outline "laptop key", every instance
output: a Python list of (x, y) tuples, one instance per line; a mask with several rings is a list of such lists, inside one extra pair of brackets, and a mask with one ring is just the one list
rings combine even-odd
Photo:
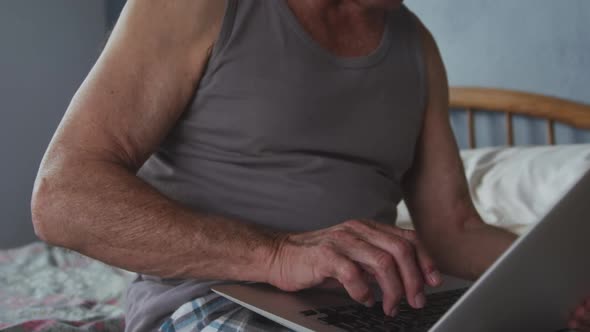
[(312, 310), (304, 310), (306, 311), (301, 311), (301, 315), (302, 314), (305, 316), (309, 316), (316, 315), (317, 313), (316, 311)]
[(315, 309), (320, 313), (326, 314), (328, 315), (332, 315), (337, 314), (339, 313), (331, 308), (323, 308), (321, 309)]
[(347, 331), (355, 331), (356, 329), (352, 326), (345, 323), (337, 323), (333, 324), (333, 325)]
[(345, 312), (349, 310), (350, 310), (349, 306), (337, 306), (332, 308), (330, 308), (337, 312), (342, 313), (340, 312)]
[(361, 328), (356, 330), (354, 331), (357, 332), (355, 331), (363, 332), (369, 332), (376, 331), (371, 328)]

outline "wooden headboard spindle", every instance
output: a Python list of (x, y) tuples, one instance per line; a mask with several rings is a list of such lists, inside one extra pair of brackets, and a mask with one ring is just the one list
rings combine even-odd
[(475, 130), (475, 110), (505, 113), (506, 143), (509, 147), (514, 145), (513, 115), (519, 115), (544, 119), (547, 124), (547, 144), (555, 145), (555, 121), (580, 129), (590, 129), (590, 105), (570, 101), (554, 97), (531, 93), (499, 89), (467, 87), (450, 87), (450, 109), (464, 109), (467, 113), (468, 141), (469, 149), (477, 146)]
[(473, 110), (469, 108), (467, 108), (467, 112), (468, 120), (467, 122), (468, 126), (468, 143), (470, 148), (475, 148), (476, 146), (475, 130), (474, 123), (474, 117)]
[(508, 112), (505, 112), (506, 124), (506, 142), (508, 146), (513, 146), (514, 144), (514, 134), (512, 118), (512, 113)]
[(547, 122), (547, 143), (550, 145), (555, 145), (554, 123), (554, 121), (550, 119), (548, 119)]

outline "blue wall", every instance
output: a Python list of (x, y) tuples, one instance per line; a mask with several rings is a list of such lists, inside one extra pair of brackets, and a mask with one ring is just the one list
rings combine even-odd
[(105, 1), (107, 21), (106, 23), (109, 30), (112, 29), (118, 18), (120, 13), (124, 6), (126, 2), (125, 0), (107, 0)]
[[(590, 104), (590, 0), (557, 1), (553, 0), (525, 0), (509, 1), (487, 0), (447, 0), (443, 1), (423, 0), (407, 0), (406, 4), (417, 14), (431, 31), (437, 40), (446, 65), (451, 85), (469, 85), (515, 89), (556, 96)], [(476, 118), (479, 134), (476, 140), (483, 145), (503, 143), (503, 118), (481, 115)], [(545, 122), (516, 119), (516, 143), (521, 144), (545, 143)], [(583, 132), (572, 130), (564, 126), (557, 126), (556, 131), (558, 143), (577, 142), (590, 142), (590, 131)], [(453, 115), (453, 122), (460, 141), (465, 143), (464, 116)]]
[(99, 54), (105, 39), (106, 6), (103, 1), (57, 0), (49, 1), (21, 0), (2, 0), (0, 4), (0, 181), (0, 248), (14, 247), (35, 240), (30, 216), (30, 197), (38, 166), (50, 139), (74, 94)]

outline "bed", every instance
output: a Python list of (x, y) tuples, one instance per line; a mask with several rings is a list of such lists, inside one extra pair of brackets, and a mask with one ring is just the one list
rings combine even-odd
[[(556, 125), (560, 124), (583, 130), (590, 130), (590, 106), (549, 96), (516, 91), (485, 88), (461, 87), (451, 87), (450, 92), (450, 110), (464, 112), (467, 141), (467, 148), (460, 151), (474, 204), (485, 222), (508, 229), (516, 234), (522, 234), (539, 220), (573, 185), (590, 167), (590, 140), (576, 144), (557, 144)], [(478, 148), (476, 137), (476, 112), (494, 113), (504, 119), (504, 144), (500, 146)], [(515, 146), (515, 118), (525, 116), (545, 123), (546, 144), (540, 145)], [(398, 227), (412, 228), (411, 218), (403, 201), (398, 207)]]
[[(547, 96), (513, 91), (465, 87), (453, 87), (450, 91), (450, 106), (452, 110), (462, 109), (466, 117), (468, 148), (460, 150), (475, 205), (485, 221), (521, 234), (538, 220), (590, 167), (590, 140), (581, 144), (566, 144), (556, 145), (555, 124), (560, 123), (581, 129), (590, 129), (590, 106)], [(37, 242), (20, 248), (0, 251), (0, 331), (122, 331), (124, 327), (123, 304), (125, 286), (135, 277), (132, 273), (109, 266), (71, 251)], [(500, 112), (505, 120), (505, 146), (478, 148), (475, 122), (476, 112)], [(514, 118), (522, 115), (546, 120), (547, 145), (529, 146), (514, 146)], [(398, 207), (398, 226), (412, 228), (411, 219), (403, 202)]]

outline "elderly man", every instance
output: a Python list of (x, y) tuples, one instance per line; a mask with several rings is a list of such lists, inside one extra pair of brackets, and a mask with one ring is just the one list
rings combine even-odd
[[(516, 239), (514, 235), (483, 223), (472, 205), (457, 148), (448, 121), (448, 90), (444, 67), (431, 34), (399, 0), (203, 0), (147, 1), (131, 0), (127, 4), (105, 50), (72, 101), (44, 157), (34, 189), (32, 207), (35, 230), (42, 239), (140, 274), (128, 291), (127, 331), (227, 330), (276, 329), (277, 326), (210, 293), (212, 283), (244, 281), (266, 282), (287, 291), (334, 284), (344, 287), (352, 298), (369, 306), (374, 303), (368, 284), (375, 281), (384, 292), (383, 313), (394, 316), (402, 295), (416, 309), (425, 305), (424, 284), (435, 286), (441, 282), (440, 272), (475, 280)], [(405, 198), (416, 225), (416, 233), (395, 228), (396, 203)], [(572, 327), (590, 326), (590, 315), (582, 304), (570, 323)]]

